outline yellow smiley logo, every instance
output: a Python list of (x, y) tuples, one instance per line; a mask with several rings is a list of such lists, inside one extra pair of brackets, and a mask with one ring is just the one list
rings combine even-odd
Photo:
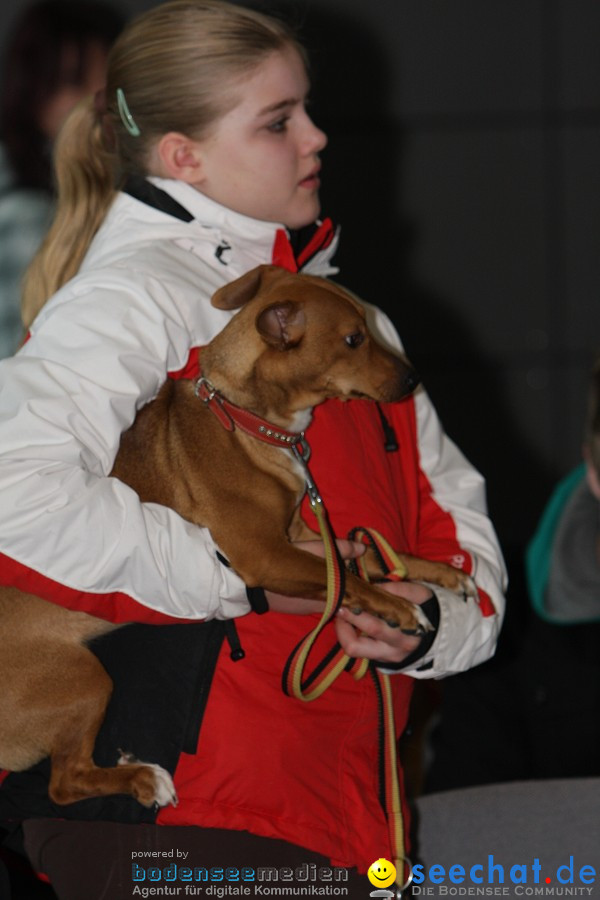
[(383, 888), (387, 887), (393, 883), (396, 878), (396, 868), (391, 862), (384, 858), (380, 858), (373, 863), (369, 868), (367, 874), (370, 883), (376, 887)]

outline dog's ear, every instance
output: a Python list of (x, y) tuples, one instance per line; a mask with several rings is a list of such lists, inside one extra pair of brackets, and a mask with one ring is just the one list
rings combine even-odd
[(268, 305), (257, 317), (256, 322), (257, 331), (268, 344), (280, 350), (286, 350), (297, 345), (303, 337), (305, 329), (305, 314), (301, 304), (291, 300)]
[(267, 265), (261, 265), (251, 270), (244, 275), (218, 289), (211, 298), (211, 304), (216, 308), (229, 310), (241, 308), (257, 294), (265, 279), (270, 279), (288, 274), (283, 268)]

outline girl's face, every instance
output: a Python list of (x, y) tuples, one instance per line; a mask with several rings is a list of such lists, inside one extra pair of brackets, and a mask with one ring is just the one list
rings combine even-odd
[(210, 198), (231, 209), (256, 219), (280, 223), (290, 228), (297, 228), (313, 222), (319, 214), (319, 152), (326, 146), (327, 138), (312, 122), (305, 107), (309, 84), (304, 65), (297, 51), (291, 47), (285, 50), (273, 52), (243, 81), (236, 86), (237, 105), (218, 120), (210, 135), (196, 144), (201, 160), (200, 174), (194, 186)]

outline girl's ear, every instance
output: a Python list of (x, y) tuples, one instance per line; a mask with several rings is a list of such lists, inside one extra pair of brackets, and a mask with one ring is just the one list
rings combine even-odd
[(156, 174), (163, 177), (176, 179), (191, 184), (199, 184), (202, 180), (203, 175), (202, 166), (202, 159), (199, 142), (195, 141), (179, 132), (170, 132), (162, 136), (154, 149)]

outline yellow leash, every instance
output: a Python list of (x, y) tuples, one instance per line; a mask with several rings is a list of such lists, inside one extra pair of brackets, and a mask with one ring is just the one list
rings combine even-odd
[[(374, 678), (381, 706), (383, 734), (382, 772), (386, 813), (394, 863), (397, 873), (398, 896), (412, 880), (412, 867), (405, 854), (405, 836), (401, 802), (392, 689), (389, 676), (380, 672), (366, 659), (358, 660), (351, 658), (337, 644), (309, 675), (305, 677), (305, 667), (314, 644), (325, 627), (334, 617), (342, 603), (345, 587), (345, 568), (338, 551), (321, 499), (309, 474), (307, 480), (310, 505), (317, 519), (324, 547), (327, 570), (327, 594), (325, 608), (318, 624), (292, 651), (283, 672), (282, 687), (285, 694), (308, 703), (324, 693), (344, 671), (349, 671), (357, 681), (370, 670)], [(389, 543), (377, 532), (371, 529), (359, 528), (352, 531), (348, 538), (362, 541), (373, 547), (379, 559), (383, 573), (387, 578), (402, 579), (406, 574), (406, 569)], [(368, 581), (367, 571), (359, 556), (356, 562), (361, 577)], [(405, 880), (405, 865), (408, 865), (408, 874)], [(305, 459), (301, 458), (307, 473)]]
[(311, 505), (316, 516), (325, 550), (325, 557), (327, 568), (327, 595), (324, 610), (317, 625), (297, 646), (289, 657), (283, 672), (282, 686), (285, 694), (306, 702), (314, 700), (330, 687), (343, 671), (349, 671), (356, 680), (362, 678), (369, 669), (369, 660), (356, 660), (349, 657), (337, 644), (331, 653), (327, 655), (307, 678), (304, 673), (309, 655), (320, 634), (328, 623), (332, 620), (340, 607), (344, 595), (345, 575), (344, 565), (339, 556), (321, 499), (310, 497)]

